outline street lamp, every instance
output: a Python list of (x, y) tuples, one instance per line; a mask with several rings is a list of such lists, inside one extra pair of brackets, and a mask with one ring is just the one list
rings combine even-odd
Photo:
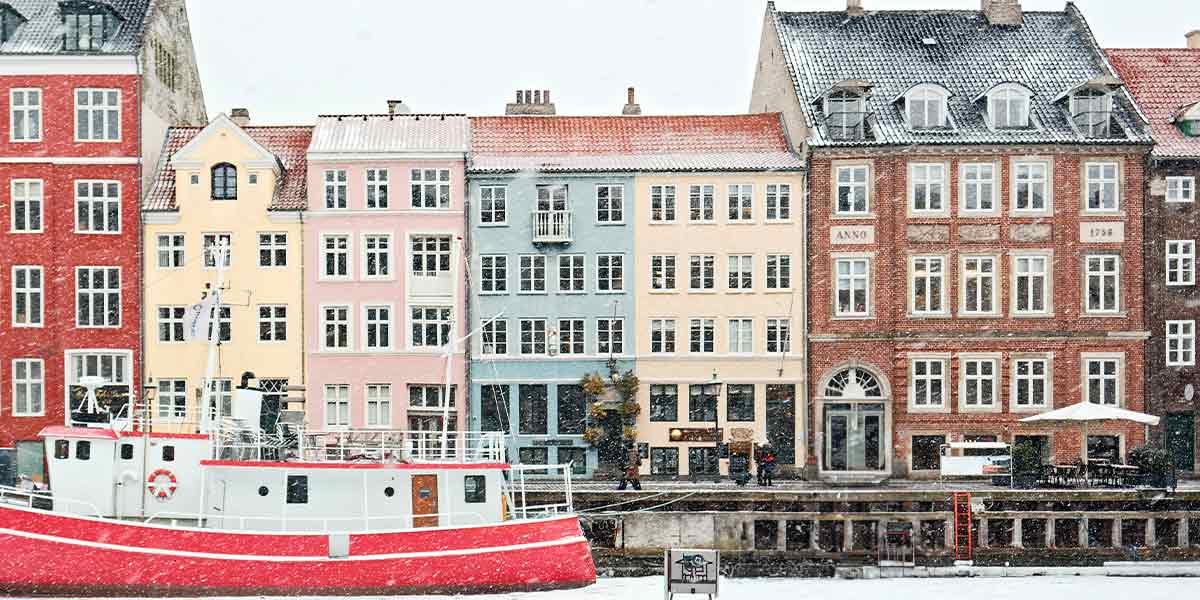
[(708, 398), (711, 398), (714, 406), (714, 431), (715, 447), (714, 460), (716, 464), (716, 470), (714, 474), (714, 482), (719, 483), (721, 479), (719, 468), (720, 462), (720, 448), (722, 440), (719, 424), (719, 400), (723, 384), (718, 377), (717, 369), (714, 369), (709, 382), (703, 384), (702, 391), (707, 404)]

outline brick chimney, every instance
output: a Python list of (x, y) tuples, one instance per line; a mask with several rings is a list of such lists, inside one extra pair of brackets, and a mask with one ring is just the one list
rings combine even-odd
[(405, 114), (410, 114), (411, 110), (402, 100), (398, 99), (387, 100), (388, 115)]
[(515, 102), (506, 104), (505, 115), (535, 115), (550, 116), (556, 114), (555, 104), (551, 103), (549, 90), (538, 90), (534, 91), (528, 90), (517, 90)]
[(230, 119), (240, 127), (247, 127), (250, 123), (250, 114), (247, 108), (233, 108), (230, 112)]
[(995, 26), (1020, 26), (1023, 22), (1022, 8), (1019, 0), (982, 0), (981, 9), (989, 24)]
[(847, 6), (846, 11), (848, 16), (853, 17), (860, 17), (865, 15), (862, 0), (847, 0)]
[(1187, 44), (1188, 49), (1200, 49), (1200, 30), (1194, 30), (1186, 34)]
[(627, 90), (627, 101), (622, 110), (622, 115), (633, 116), (640, 115), (642, 114), (640, 105), (635, 102), (635, 88), (630, 86)]

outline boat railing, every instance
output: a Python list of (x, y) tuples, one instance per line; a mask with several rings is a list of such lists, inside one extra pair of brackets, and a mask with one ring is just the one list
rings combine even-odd
[[(346, 517), (290, 517), (283, 515), (244, 515), (206, 514), (170, 511), (160, 511), (144, 519), (144, 524), (167, 524), (178, 527), (182, 521), (202, 528), (206, 522), (211, 526), (214, 521), (221, 524), (220, 529), (233, 529), (244, 531), (321, 532), (335, 532), (402, 531), (424, 529), (410, 525), (399, 527), (387, 524), (408, 523), (413, 519), (437, 519), (439, 523), (445, 519), (457, 526), (468, 525), (483, 525), (488, 522), (481, 513), (465, 511), (423, 514), (406, 514)], [(236, 527), (229, 526), (236, 523)]]
[(299, 432), (300, 459), (309, 462), (344, 461), (362, 460), (388, 462), (471, 463), (506, 463), (504, 441), (502, 432), (428, 431), (386, 430), (380, 429), (339, 429), (324, 431)]
[(98, 507), (90, 502), (62, 497), (45, 490), (29, 490), (7, 486), (0, 486), (0, 503), (42, 509), (50, 509), (54, 507), (78, 507), (86, 510), (85, 512), (71, 511), (77, 514), (82, 514), (86, 516), (103, 516)]
[[(560, 514), (573, 513), (573, 490), (572, 481), (573, 461), (565, 464), (529, 465), (513, 465), (509, 472), (509, 494), (512, 507), (512, 516), (517, 519), (527, 519)], [(527, 496), (528, 482), (535, 482), (540, 492), (551, 492), (545, 495), (557, 498), (561, 496), (561, 501), (538, 504), (530, 504)], [(527, 481), (527, 475), (536, 475), (535, 479)], [(561, 488), (555, 483), (561, 479)]]

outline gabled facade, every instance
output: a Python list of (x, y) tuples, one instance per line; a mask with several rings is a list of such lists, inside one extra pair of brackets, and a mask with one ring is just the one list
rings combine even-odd
[[(469, 123), (463, 115), (384, 114), (320, 116), (308, 152), (308, 207), (305, 213), (305, 319), (308, 390), (307, 414), (310, 427), (317, 430), (372, 429), (442, 431), (446, 414), (450, 431), (464, 426), (466, 377), (464, 348), (457, 344), (448, 354), (446, 345), (467, 334), (462, 324), (466, 305), (464, 239), (465, 171)], [(449, 372), (451, 384), (448, 408), (444, 385)]]
[[(145, 334), (144, 382), (155, 391), (149, 404), (156, 430), (177, 433), (195, 433), (201, 419), (201, 398), (206, 374), (208, 347), (206, 339), (190, 341), (185, 338), (185, 310), (210, 292), (217, 270), (215, 246), (223, 241), (229, 248), (219, 310), (217, 356), (213, 385), (227, 415), (234, 388), (245, 371), (253, 372), (266, 393), (265, 406), (278, 409), (289, 385), (303, 385), (303, 283), (304, 263), (300, 215), (306, 200), (306, 152), (311, 139), (311, 127), (244, 127), (222, 114), (203, 128), (170, 128), (155, 179), (143, 207), (145, 249), (143, 326)], [(274, 431), (274, 423), (263, 423), (267, 431)]]
[(802, 144), (809, 166), (809, 320), (810, 468), (823, 477), (875, 480), (890, 476), (932, 477), (938, 472), (940, 445), (953, 441), (1027, 442), (1038, 446), (1045, 460), (1074, 461), (1085, 448), (1092, 457), (1118, 457), (1144, 442), (1141, 426), (1107, 425), (1081, 441), (1078, 431), (1018, 423), (1022, 417), (1086, 400), (1143, 410), (1143, 352), (1147, 335), (1142, 301), (1143, 173), (1151, 138), (1143, 120), (1073, 4), (1061, 12), (1023, 12), (1014, 0), (987, 0), (982, 11), (863, 11), (852, 2), (847, 12), (777, 12), (769, 2), (750, 110), (783, 112), (792, 140)]

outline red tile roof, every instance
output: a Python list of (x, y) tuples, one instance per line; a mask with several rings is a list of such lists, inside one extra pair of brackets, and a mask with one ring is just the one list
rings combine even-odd
[[(283, 171), (282, 181), (277, 186), (269, 210), (302, 210), (306, 208), (307, 193), (306, 188), (307, 150), (311, 140), (312, 126), (250, 126), (243, 129), (247, 134), (275, 156), (282, 163)], [(175, 191), (175, 170), (170, 164), (171, 157), (195, 137), (204, 128), (200, 127), (171, 127), (168, 132), (153, 184), (143, 204), (143, 211), (174, 211), (178, 209)]]
[(1200, 103), (1200, 49), (1110, 49), (1106, 51), (1117, 71), (1150, 121), (1156, 144), (1152, 155), (1161, 158), (1200, 158), (1200, 138), (1186, 136), (1171, 119), (1183, 108)]
[(803, 168), (803, 162), (790, 151), (779, 113), (715, 116), (621, 116), (589, 117), (528, 116), (472, 117), (471, 172), (501, 172), (534, 169), (542, 171), (588, 171), (793, 170)]

